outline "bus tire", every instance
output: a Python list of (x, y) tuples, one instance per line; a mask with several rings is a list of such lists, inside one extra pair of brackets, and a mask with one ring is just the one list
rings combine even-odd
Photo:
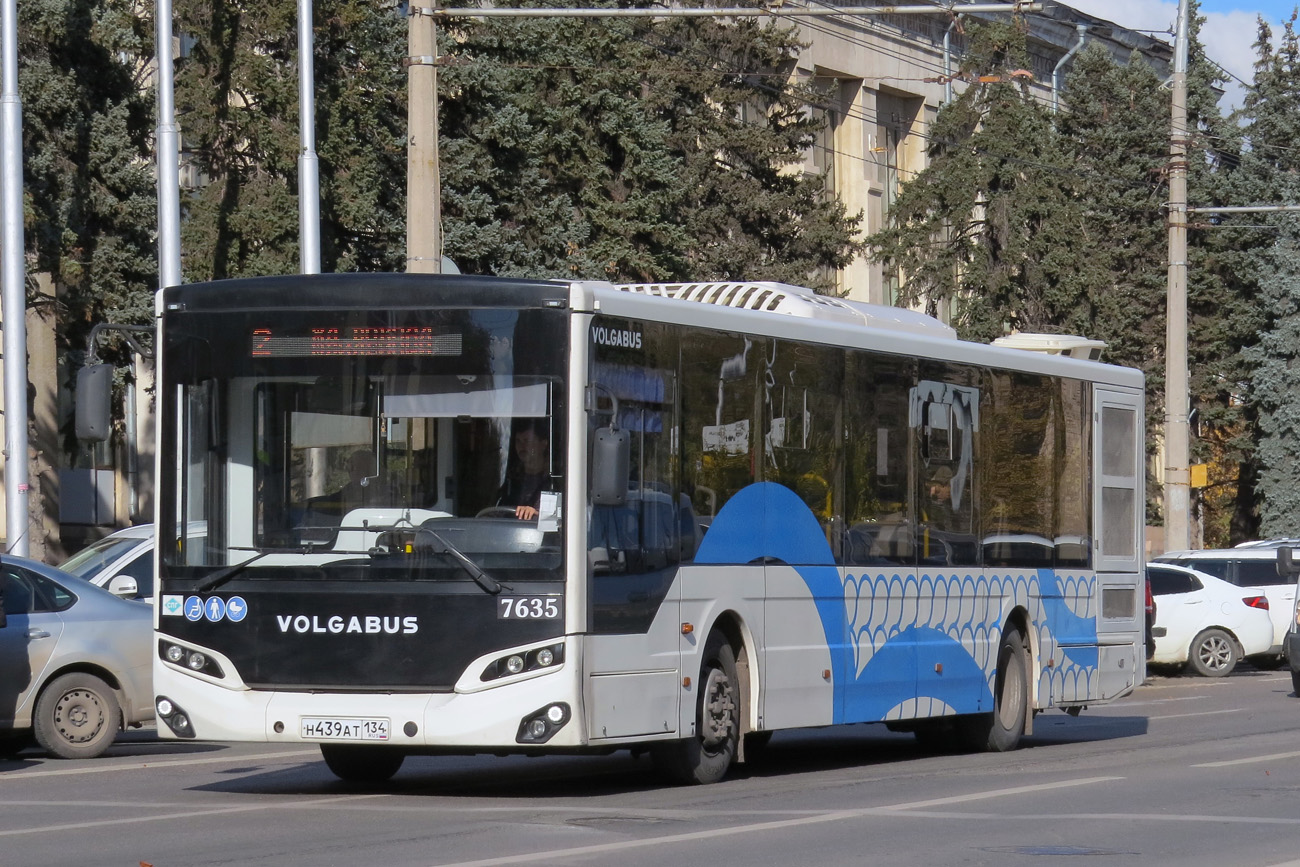
[(383, 747), (346, 744), (321, 744), (321, 754), (328, 768), (341, 780), (354, 783), (382, 783), (392, 778), (404, 762), (405, 754), (399, 750)]
[(724, 778), (736, 755), (739, 735), (740, 684), (738, 679), (734, 652), (721, 633), (713, 631), (705, 645), (697, 694), (695, 733), (693, 737), (658, 745), (653, 750), (654, 760), (659, 769), (672, 780), (681, 784), (696, 785), (714, 783)]
[(36, 705), (33, 720), (34, 735), (40, 746), (55, 757), (69, 759), (84, 759), (98, 757), (113, 743), (120, 728), (121, 710), (114, 690), (98, 677), (83, 672), (72, 672), (58, 677), (44, 688)]
[(1013, 626), (1005, 631), (999, 646), (997, 670), (994, 683), (994, 712), (987, 714), (977, 714), (958, 718), (955, 723), (959, 743), (966, 749), (984, 752), (1006, 752), (1016, 749), (1024, 732), (1029, 698), (1029, 670), (1028, 655), (1024, 639), (1019, 629)]

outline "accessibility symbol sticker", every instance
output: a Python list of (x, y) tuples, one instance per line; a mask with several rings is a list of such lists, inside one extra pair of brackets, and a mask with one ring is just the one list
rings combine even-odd
[(190, 621), (197, 621), (203, 618), (204, 608), (203, 602), (198, 596), (191, 596), (186, 598), (184, 605), (184, 613), (186, 618)]
[(240, 596), (232, 596), (225, 602), (226, 614), (227, 619), (232, 622), (241, 622), (245, 617), (247, 613), (247, 606), (244, 599)]
[(205, 603), (204, 614), (207, 620), (214, 623), (222, 620), (226, 613), (226, 603), (219, 597), (214, 596), (207, 599)]

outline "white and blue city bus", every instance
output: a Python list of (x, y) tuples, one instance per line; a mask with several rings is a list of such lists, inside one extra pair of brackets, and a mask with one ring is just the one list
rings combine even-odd
[[(775, 730), (869, 721), (978, 749), (1014, 749), (1040, 709), (1077, 710), (1128, 694), (1144, 676), (1140, 543), (1143, 514), (1143, 380), (1139, 372), (1089, 361), (964, 342), (936, 319), (770, 283), (638, 285), (447, 276), (353, 274), (250, 279), (173, 287), (159, 293), (156, 707), (163, 737), (318, 744), (330, 769), (344, 779), (386, 780), (409, 754), (649, 751), (673, 778), (710, 783)], [(505, 498), (531, 472), (529, 509)], [(176, 530), (206, 521), (199, 539)]]

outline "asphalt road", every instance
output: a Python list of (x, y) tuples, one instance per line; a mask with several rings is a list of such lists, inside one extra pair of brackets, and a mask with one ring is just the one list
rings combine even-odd
[(1022, 749), (1012, 754), (943, 754), (925, 751), (910, 737), (870, 725), (778, 734), (762, 757), (713, 787), (678, 788), (661, 783), (647, 759), (617, 755), (575, 758), (412, 758), (384, 788), (358, 789), (335, 780), (312, 747), (159, 743), (149, 731), (127, 733), (102, 759), (56, 762), (33, 750), (0, 765), (0, 866), (231, 865), (556, 865), (1000, 865), (1300, 865), (1300, 707), (1287, 672), (1260, 672), (1244, 667), (1226, 679), (1156, 675), (1126, 700), (1073, 717), (1055, 711), (1040, 715)]

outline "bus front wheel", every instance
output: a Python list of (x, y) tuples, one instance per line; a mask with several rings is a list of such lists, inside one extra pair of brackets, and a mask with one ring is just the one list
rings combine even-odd
[(721, 633), (713, 632), (705, 645), (696, 704), (696, 730), (693, 737), (655, 746), (653, 753), (656, 764), (668, 777), (679, 783), (696, 785), (716, 782), (723, 778), (736, 756), (739, 736), (740, 687), (734, 652)]
[(1003, 635), (999, 647), (997, 671), (994, 684), (994, 713), (961, 717), (956, 720), (956, 730), (961, 747), (976, 751), (1003, 752), (1015, 750), (1024, 732), (1029, 696), (1029, 663), (1025, 640), (1018, 628), (1010, 627)]
[(322, 756), (328, 768), (341, 780), (356, 783), (380, 783), (389, 780), (400, 768), (404, 761), (405, 754), (392, 748), (346, 744), (321, 744)]

